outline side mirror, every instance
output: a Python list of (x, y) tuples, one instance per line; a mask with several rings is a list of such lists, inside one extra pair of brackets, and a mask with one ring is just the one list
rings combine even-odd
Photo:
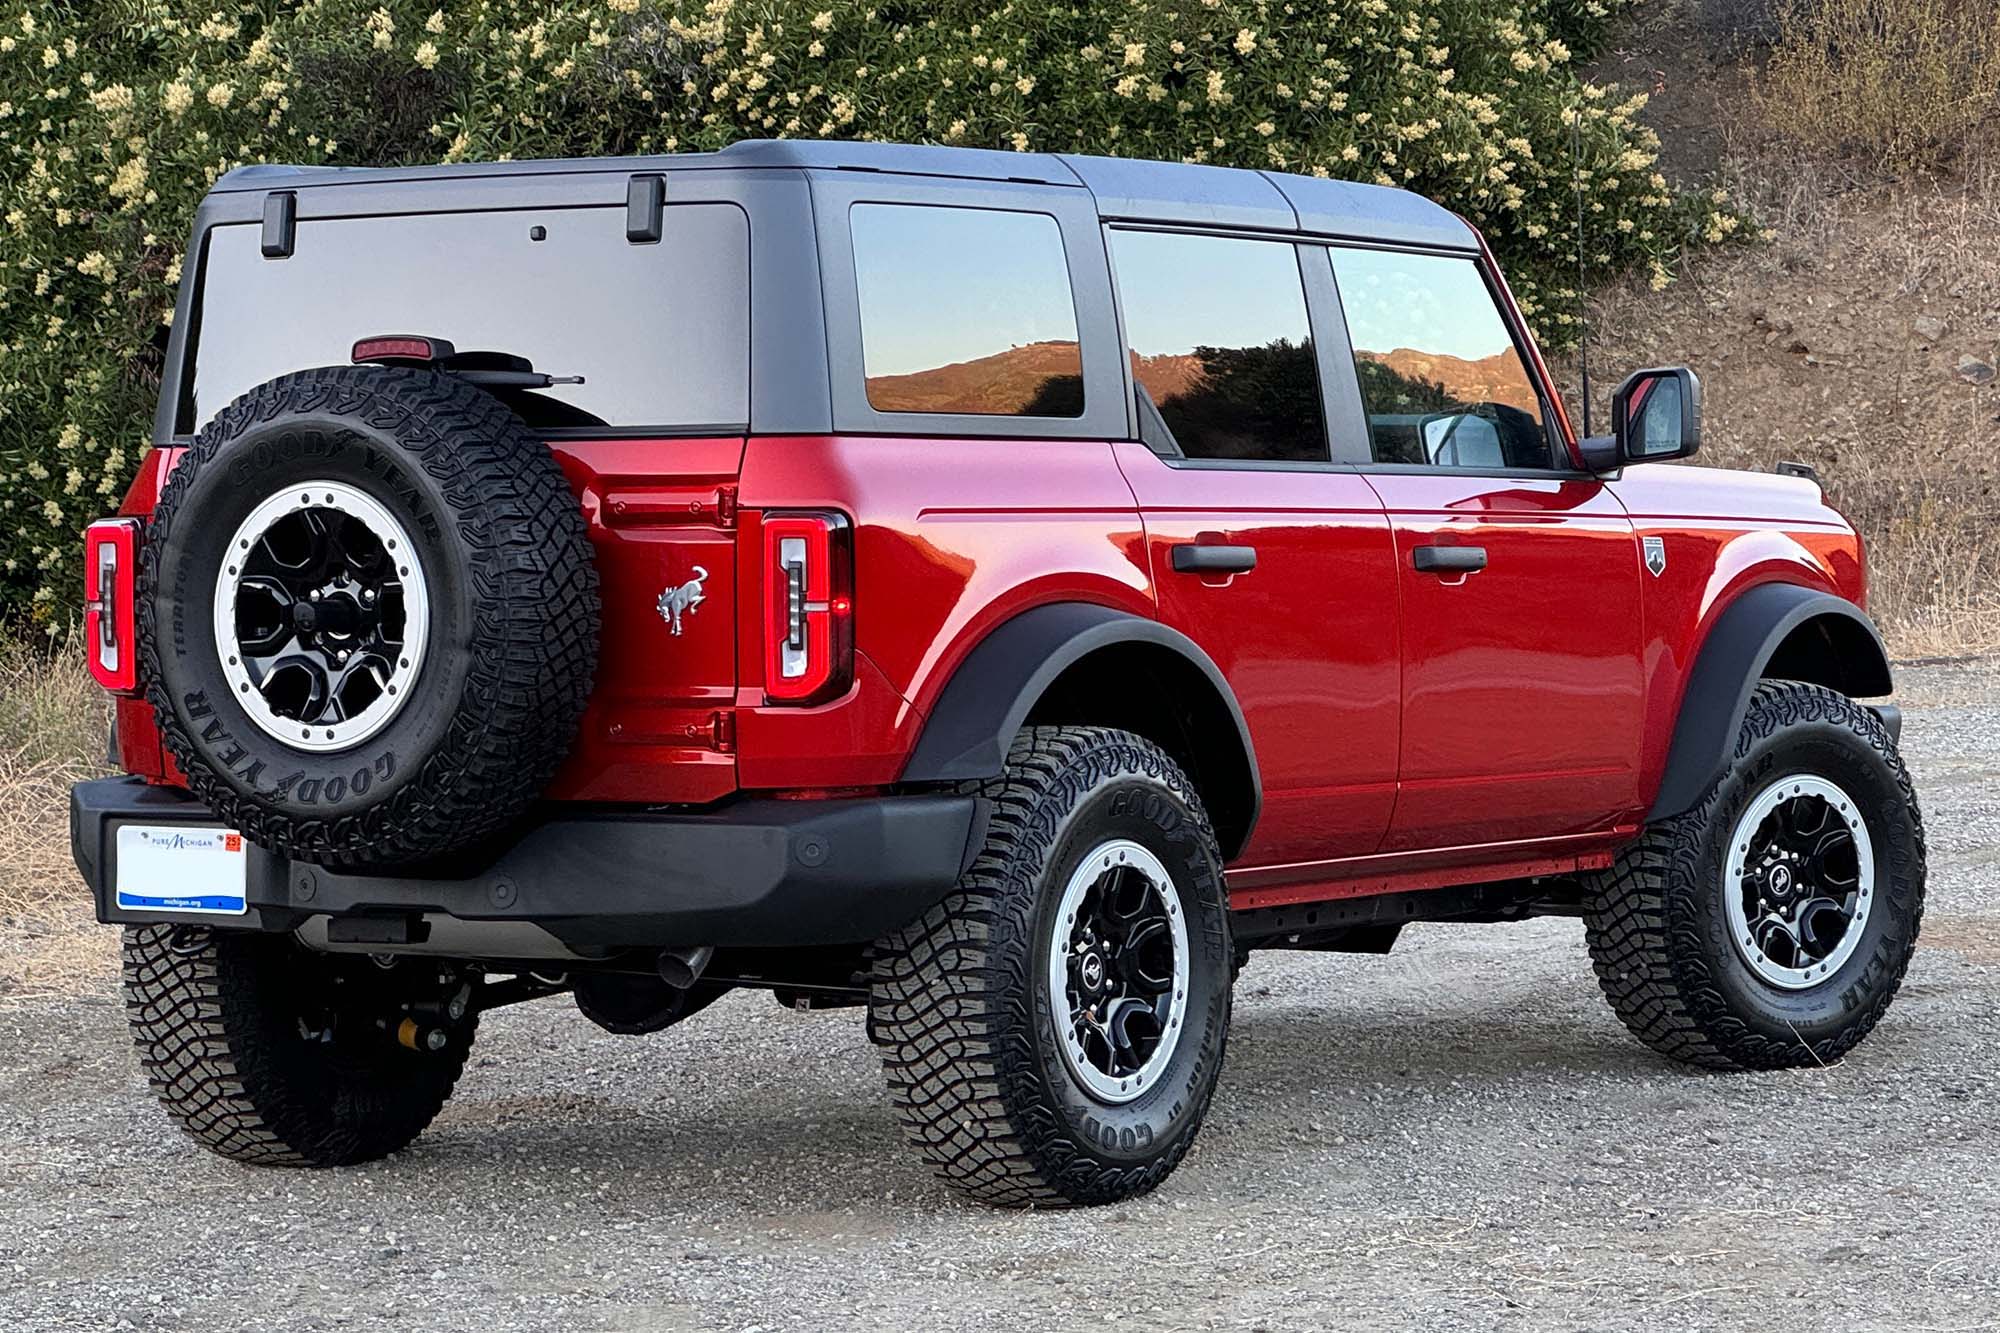
[(1504, 454), (1498, 427), (1494, 422), (1473, 412), (1437, 414), (1426, 418), (1419, 424), (1427, 461), (1439, 466), (1503, 466)]
[(1612, 397), (1612, 435), (1587, 438), (1580, 442), (1585, 463), (1594, 472), (1608, 472), (1626, 464), (1664, 461), (1692, 456), (1700, 446), (1701, 389), (1697, 376), (1685, 366), (1637, 370), (1625, 380)]
[(1700, 442), (1700, 383), (1694, 373), (1685, 366), (1638, 370), (1621, 385), (1612, 398), (1612, 426), (1621, 459), (1634, 463), (1690, 457), (1697, 452)]

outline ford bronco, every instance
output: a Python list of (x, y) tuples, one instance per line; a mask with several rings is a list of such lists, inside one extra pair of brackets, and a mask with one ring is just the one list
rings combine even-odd
[(860, 1006), (914, 1148), (950, 1184), (996, 1203), (1115, 1201), (1155, 1187), (1189, 1149), (1221, 1072), (1235, 977), (1257, 948), (1387, 952), (1408, 923), (1580, 916), (1603, 993), (1644, 1043), (1701, 1067), (1762, 1070), (1839, 1058), (1883, 1016), (1910, 959), (1924, 902), (1924, 834), (1897, 740), (1889, 661), (1867, 615), (1861, 545), (1809, 478), (1658, 465), (1697, 449), (1700, 387), (1684, 368), (1640, 370), (1614, 396), (1611, 435), (1579, 439), (1494, 259), (1468, 222), (1412, 193), (1321, 179), (1178, 164), (878, 144), (751, 142), (709, 155), (371, 170), (246, 167), (219, 180), (197, 214), (150, 452), (121, 512), (86, 534), (90, 666), (115, 697), (117, 776), (74, 789), (73, 850), (104, 922), (123, 925), (127, 1005), (144, 1067), (171, 1116), (213, 1151), (252, 1163), (355, 1164), (408, 1145), (449, 1097), (485, 1009), (560, 993), (611, 1032), (653, 1033), (744, 987), (793, 1007)]

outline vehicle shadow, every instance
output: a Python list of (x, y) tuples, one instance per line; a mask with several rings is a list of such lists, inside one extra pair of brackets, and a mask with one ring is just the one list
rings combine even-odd
[[(510, 1093), (503, 1075), (447, 1108), (432, 1131), (400, 1160), (423, 1169), (475, 1177), (502, 1160), (530, 1194), (574, 1195), (577, 1176), (587, 1177), (596, 1202), (614, 1212), (629, 1206), (650, 1217), (689, 1198), (806, 1212), (889, 1196), (922, 1207), (956, 1207), (905, 1143), (858, 1025), (821, 1020), (760, 1045), (748, 1062), (718, 1058), (727, 1034), (695, 1031), (652, 1038), (680, 1058), (651, 1061), (641, 1077), (598, 1086), (595, 1068), (567, 1071), (561, 1092)], [(1251, 996), (1239, 1005), (1218, 1096), (1203, 1135), (1202, 1161), (1237, 1164), (1295, 1153), (1295, 1136), (1271, 1137), (1264, 1126), (1323, 1127), (1362, 1140), (1390, 1132), (1429, 1140), (1444, 1154), (1457, 1134), (1473, 1145), (1525, 1097), (1586, 1096), (1607, 1082), (1665, 1109), (1706, 1077), (1647, 1051), (1611, 1021), (1582, 1022), (1574, 1012), (1456, 1003), (1426, 1008), (1326, 1005)]]

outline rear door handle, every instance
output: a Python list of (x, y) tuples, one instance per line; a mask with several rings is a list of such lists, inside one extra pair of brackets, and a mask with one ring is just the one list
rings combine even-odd
[(1174, 545), (1171, 549), (1172, 568), (1177, 572), (1213, 574), (1245, 573), (1254, 570), (1256, 563), (1256, 550), (1252, 546), (1196, 543)]
[(1484, 547), (1459, 545), (1443, 546), (1416, 546), (1412, 552), (1414, 568), (1419, 572), (1442, 573), (1468, 573), (1483, 570), (1487, 565), (1487, 553)]

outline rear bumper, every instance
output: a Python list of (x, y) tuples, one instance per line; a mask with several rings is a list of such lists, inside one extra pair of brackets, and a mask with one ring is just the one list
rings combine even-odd
[(117, 829), (124, 824), (220, 826), (209, 810), (183, 791), (125, 777), (80, 783), (71, 790), (71, 838), (76, 864), (93, 893), (99, 921), (126, 925), (179, 920), (219, 928), (288, 932), (324, 915), (335, 939), (422, 944), (426, 917), (533, 924), (574, 948), (663, 947), (775, 947), (864, 942), (895, 930), (925, 912), (951, 889), (983, 837), (987, 806), (977, 797), (948, 794), (805, 801), (745, 799), (703, 814), (634, 811), (565, 813), (532, 827), (478, 871), (454, 877), (343, 872), (286, 858), (253, 845), (248, 848), (247, 914), (227, 917), (124, 909), (115, 901)]

